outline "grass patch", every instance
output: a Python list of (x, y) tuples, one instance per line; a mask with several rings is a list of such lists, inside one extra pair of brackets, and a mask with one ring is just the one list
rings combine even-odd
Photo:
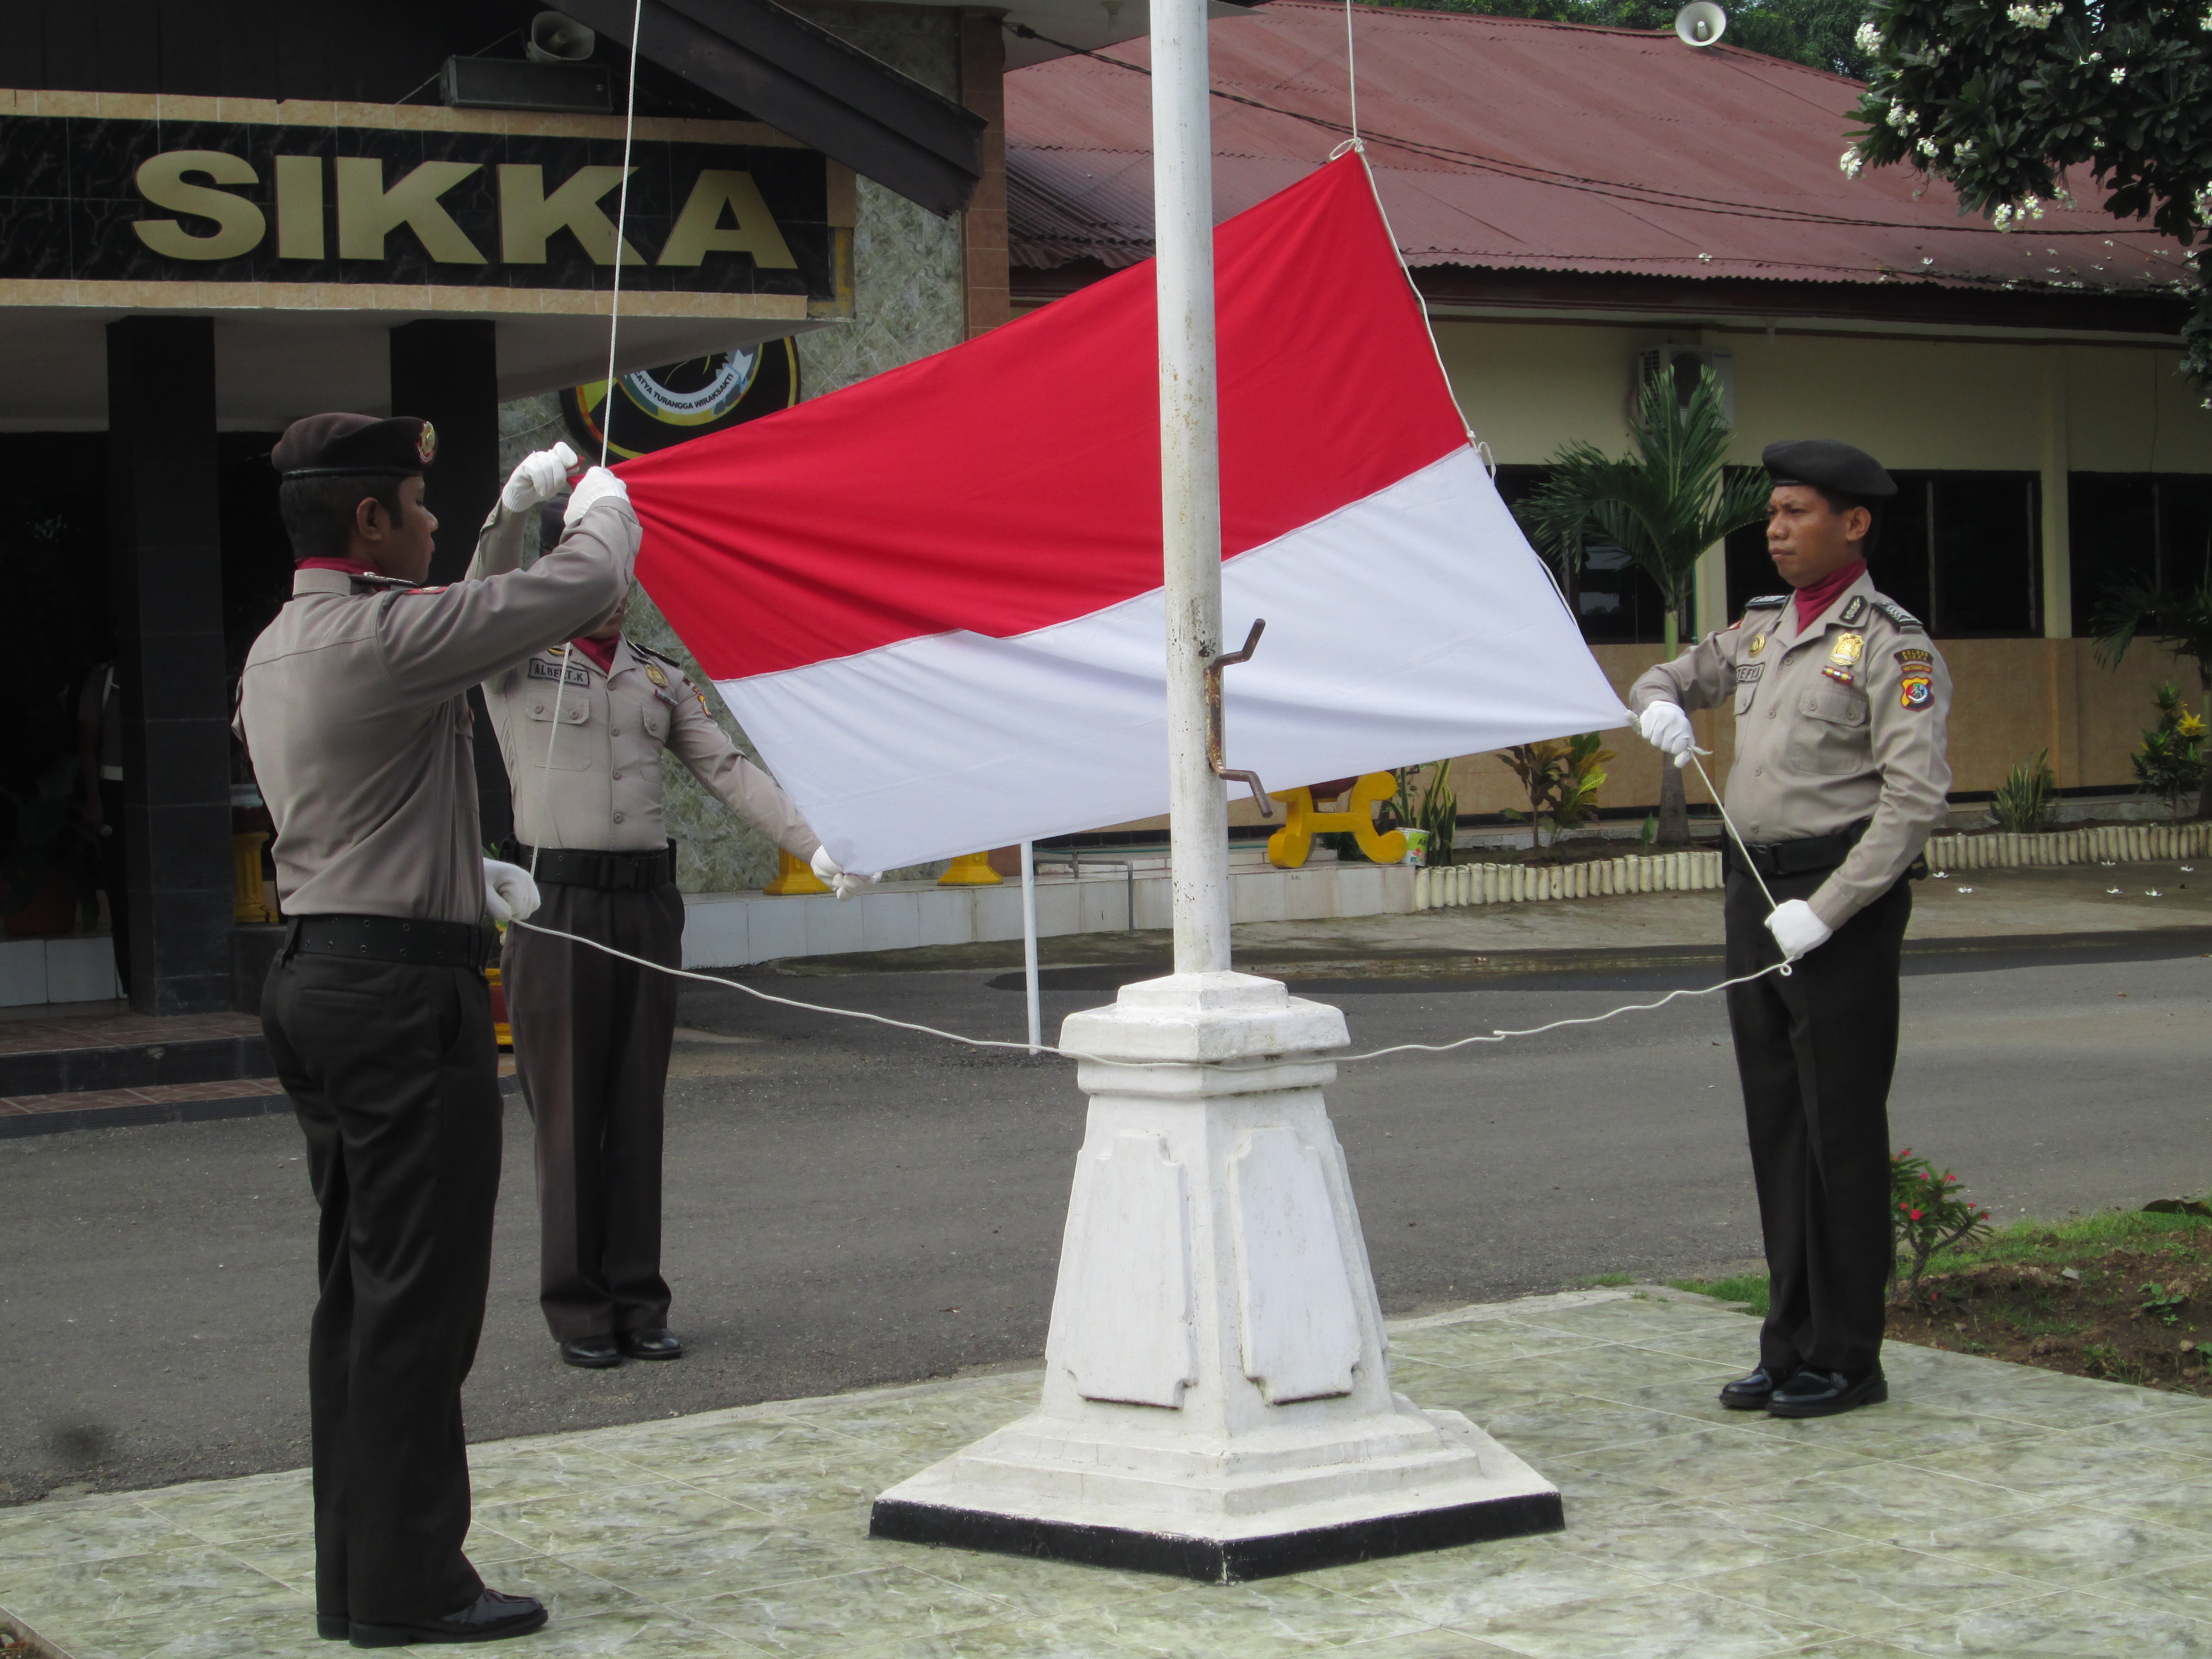
[(1579, 1285), (1589, 1287), (1623, 1287), (1638, 1282), (1633, 1275), (1616, 1273), (1584, 1277), (1577, 1281)]
[(1746, 1274), (1715, 1279), (1675, 1279), (1666, 1281), (1671, 1287), (1727, 1301), (1749, 1304), (1745, 1312), (1763, 1318), (1770, 1306), (1770, 1281), (1766, 1274)]
[[(1887, 1310), (1889, 1339), (1981, 1354), (2112, 1382), (2212, 1395), (2212, 1217), (2108, 1210), (2059, 1222), (2023, 1221), (2007, 1225), (1971, 1246), (1943, 1252), (1934, 1259), (1917, 1293)], [(1722, 1279), (1669, 1280), (1674, 1288), (1749, 1305), (1748, 1311), (1763, 1316), (1770, 1304), (1767, 1277), (1748, 1274)]]

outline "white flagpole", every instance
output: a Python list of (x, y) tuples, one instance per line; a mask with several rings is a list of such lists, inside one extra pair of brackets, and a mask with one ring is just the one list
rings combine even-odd
[(1209, 765), (1204, 679), (1206, 664), (1223, 650), (1209, 89), (1206, 0), (1152, 0), (1151, 21), (1168, 720), (1174, 962), (1177, 975), (1223, 972), (1231, 967), (1226, 787)]
[(1042, 1036), (1034, 852), (1033, 842), (1025, 840), (1019, 843), (1021, 877), (1028, 1044), (1031, 1055), (1039, 1053)]

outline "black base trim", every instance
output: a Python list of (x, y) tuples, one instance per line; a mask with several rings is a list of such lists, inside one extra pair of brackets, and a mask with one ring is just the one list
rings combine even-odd
[(878, 1499), (871, 1513), (870, 1536), (903, 1542), (950, 1547), (1169, 1575), (1211, 1583), (1237, 1583), (1366, 1560), (1564, 1529), (1563, 1508), (1558, 1493), (1525, 1495), (1249, 1539), (1223, 1540), (1013, 1516), (904, 1500)]

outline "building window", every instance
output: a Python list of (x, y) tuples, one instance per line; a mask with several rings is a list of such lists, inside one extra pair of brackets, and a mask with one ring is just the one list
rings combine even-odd
[(2190, 591), (2212, 576), (2212, 475), (2075, 473), (2068, 477), (2073, 631), (2076, 636), (2094, 636), (2108, 591), (2124, 585), (2172, 592)]
[[(1664, 640), (1665, 605), (1658, 587), (1623, 550), (1595, 538), (1587, 544), (1582, 568), (1561, 573), (1549, 549), (1538, 549), (1559, 580), (1586, 640), (1593, 643), (1660, 643)], [(1551, 470), (1542, 465), (1501, 465), (1495, 481), (1504, 502), (1511, 508), (1540, 487)]]
[[(1869, 563), (1872, 580), (1881, 591), (1924, 622), (1931, 635), (1949, 638), (2037, 636), (2040, 632), (2041, 560), (2038, 477), (2030, 472), (1893, 472), (1900, 493), (1883, 509), (1877, 546)], [(1738, 617), (1747, 599), (1784, 588), (1767, 555), (1763, 524), (1738, 532), (1727, 541), (1729, 615)]]

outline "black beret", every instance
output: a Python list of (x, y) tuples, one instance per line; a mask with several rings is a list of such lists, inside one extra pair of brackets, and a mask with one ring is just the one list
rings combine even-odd
[(286, 478), (349, 475), (410, 476), (422, 474), (436, 455), (437, 440), (431, 422), (416, 417), (378, 418), (340, 411), (303, 418), (289, 424), (271, 453), (272, 465)]
[(1832, 493), (1869, 500), (1885, 499), (1898, 494), (1895, 482), (1872, 456), (1852, 446), (1832, 440), (1796, 440), (1770, 444), (1762, 453), (1762, 462), (1776, 484), (1803, 484)]

